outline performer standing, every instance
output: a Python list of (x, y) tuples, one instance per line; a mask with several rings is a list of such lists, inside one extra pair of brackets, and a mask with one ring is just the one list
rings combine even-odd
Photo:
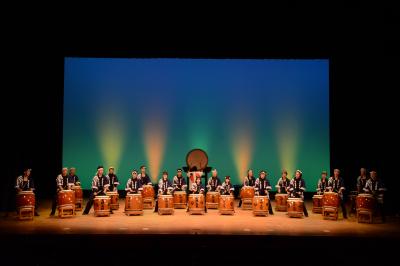
[(234, 190), (234, 188), (231, 182), (230, 177), (231, 176), (227, 176), (226, 175), (225, 180), (221, 187), (221, 195), (229, 195), (233, 196)]
[(266, 177), (267, 175), (266, 171), (262, 170), (259, 175), (259, 178), (256, 179), (255, 184), (255, 190), (257, 195), (262, 196), (267, 196), (269, 200), (268, 202), (269, 206), (268, 205), (269, 212), (270, 214), (274, 214), (272, 208), (271, 201), (269, 196), (269, 192), (272, 188), (269, 181)]
[(109, 167), (109, 171), (108, 175), (109, 183), (110, 181), (109, 191), (117, 191), (117, 188), (119, 184), (119, 181), (116, 174), (114, 173), (115, 171), (114, 167), (110, 166), (112, 167)]
[(138, 176), (138, 180), (139, 178), (143, 186), (144, 185), (152, 185), (152, 183), (150, 177), (147, 175), (146, 170), (146, 166), (142, 165), (140, 168), (141, 173)]
[(207, 185), (207, 191), (216, 192), (218, 192), (220, 190), (221, 182), (217, 175), (217, 171), (218, 170), (214, 169), (212, 171), (212, 176), (213, 177), (209, 178)]
[(290, 181), (287, 177), (287, 172), (288, 171), (284, 170), (282, 172), (281, 178), (279, 179), (277, 184), (276, 187), (278, 191), (278, 193), (288, 193), (289, 185), (290, 185)]
[(303, 201), (303, 210), (305, 217), (308, 217), (308, 212), (306, 208), (306, 206), (304, 202), (304, 193), (306, 189), (306, 185), (304, 180), (302, 177), (302, 171), (298, 170), (296, 170), (295, 174), (295, 178), (290, 181), (289, 192), (289, 197), (296, 198), (301, 198)]
[[(256, 178), (254, 176), (253, 171), (254, 170), (250, 169), (247, 171), (247, 175), (244, 179), (243, 185), (244, 187), (246, 186), (250, 186), (255, 187), (255, 182)], [(239, 204), (238, 208), (239, 207), (241, 207), (242, 203), (242, 199), (240, 199)]]
[(334, 176), (329, 178), (328, 183), (328, 187), (326, 188), (330, 190), (329, 191), (338, 193), (341, 207), (343, 214), (343, 218), (346, 219), (347, 219), (347, 214), (344, 199), (344, 193), (345, 189), (344, 182), (343, 178), (340, 177), (340, 170), (338, 169), (334, 169)]
[[(33, 171), (29, 168), (25, 168), (23, 173), (22, 175), (17, 177), (15, 187), (17, 193), (21, 192), (22, 191), (32, 191), (34, 194), (36, 191), (34, 181), (32, 177), (31, 176), (31, 171)], [(39, 216), (38, 209), (38, 201), (39, 200), (35, 199), (35, 210), (34, 214), (35, 216)]]
[(80, 181), (78, 176), (76, 174), (76, 168), (72, 167), (69, 169), (68, 184), (68, 185), (70, 188), (74, 186), (78, 186), (80, 185)]
[(371, 171), (370, 174), (370, 179), (368, 179), (364, 188), (364, 192), (371, 194), (375, 197), (377, 204), (378, 211), (380, 212), (382, 218), (382, 222), (385, 222), (385, 218), (384, 205), (383, 206), (384, 200), (384, 193), (386, 189), (383, 183), (380, 178), (377, 177), (377, 175), (376, 171)]
[(363, 193), (368, 179), (367, 176), (367, 172), (365, 168), (361, 168), (360, 171), (360, 175), (357, 179), (357, 192), (359, 193)]
[(173, 185), (174, 191), (186, 191), (187, 186), (186, 183), (185, 179), (183, 177), (182, 173), (182, 169), (178, 168), (180, 169), (177, 169), (177, 173), (176, 176), (173, 177)]
[(328, 171), (322, 171), (321, 176), (322, 177), (318, 180), (317, 189), (317, 194), (321, 195), (322, 194), (329, 189), (326, 188), (328, 187), (327, 172)]
[[(103, 166), (98, 166), (96, 175), (93, 177), (92, 184), (92, 192), (88, 201), (85, 209), (82, 214), (86, 216), (89, 212), (93, 204), (95, 196), (100, 195), (106, 195), (106, 193), (109, 189), (109, 185), (110, 186), (108, 177), (104, 175), (104, 170)], [(110, 212), (112, 213), (112, 209)]]
[(131, 173), (131, 178), (129, 178), (127, 182), (126, 187), (125, 189), (128, 194), (130, 193), (134, 194), (139, 193), (142, 189), (142, 184), (140, 180), (139, 180), (137, 176), (137, 172), (138, 171), (134, 170)]
[(53, 195), (52, 205), (52, 209), (50, 215), (50, 216), (54, 216), (57, 207), (58, 193), (63, 190), (66, 190), (70, 188), (68, 170), (68, 168), (64, 167), (62, 170), (61, 174), (57, 176), (56, 181), (56, 192), (54, 196)]
[[(166, 171), (164, 171), (161, 179), (159, 180), (158, 185), (158, 195), (168, 195), (172, 193), (172, 184), (168, 179), (168, 172)], [(158, 200), (157, 200), (154, 212), (158, 212)]]

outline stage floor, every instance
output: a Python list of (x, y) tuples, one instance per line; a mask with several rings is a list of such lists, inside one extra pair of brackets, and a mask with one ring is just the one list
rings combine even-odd
[[(61, 219), (57, 216), (49, 217), (51, 201), (41, 201), (40, 216), (31, 221), (17, 221), (15, 212), (2, 213), (0, 221), (0, 234), (147, 234), (164, 234), (235, 235), (254, 235), (319, 236), (392, 237), (400, 237), (400, 222), (398, 217), (388, 217), (386, 223), (363, 224), (357, 222), (355, 217), (351, 216), (345, 221), (340, 213), (339, 221), (323, 220), (322, 215), (312, 213), (312, 202), (306, 202), (309, 213), (309, 218), (288, 218), (285, 212), (274, 211), (274, 215), (270, 215), (266, 217), (254, 217), (252, 211), (235, 208), (235, 215), (220, 215), (217, 210), (209, 210), (205, 215), (189, 215), (185, 209), (176, 209), (174, 215), (159, 215), (151, 210), (145, 210), (143, 216), (125, 216), (124, 211), (124, 201), (120, 199), (120, 209), (115, 211), (110, 217), (94, 217), (92, 208), (89, 215), (82, 215), (80, 211), (75, 217)], [(239, 204), (236, 200), (235, 207)]]

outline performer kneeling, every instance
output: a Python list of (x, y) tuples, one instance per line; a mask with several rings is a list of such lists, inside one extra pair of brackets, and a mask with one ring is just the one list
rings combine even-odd
[[(85, 209), (82, 214), (86, 216), (89, 212), (93, 204), (94, 200), (94, 198), (98, 195), (106, 195), (106, 193), (109, 189), (109, 185), (110, 186), (108, 177), (104, 175), (104, 170), (103, 166), (98, 166), (96, 175), (93, 177), (92, 184), (92, 192), (88, 201)], [(111, 209), (110, 213), (113, 213)]]
[(268, 202), (269, 206), (268, 205), (269, 212), (270, 214), (274, 214), (272, 208), (271, 201), (269, 196), (269, 192), (272, 188), (269, 181), (266, 177), (267, 175), (266, 171), (262, 170), (259, 175), (259, 178), (256, 179), (255, 184), (256, 195), (263, 196), (267, 196), (269, 200)]
[(344, 182), (343, 178), (340, 177), (340, 170), (338, 169), (334, 169), (334, 176), (329, 178), (328, 183), (328, 187), (326, 188), (330, 190), (329, 191), (338, 193), (340, 199), (340, 203), (343, 214), (343, 218), (346, 219), (347, 219), (347, 214), (344, 199), (344, 193), (345, 189)]
[(382, 181), (377, 176), (377, 175), (376, 171), (371, 171), (370, 174), (370, 178), (366, 183), (364, 190), (367, 193), (372, 194), (375, 198), (377, 205), (378, 210), (380, 213), (382, 218), (382, 222), (385, 222), (385, 215), (383, 201), (384, 197), (384, 193), (386, 189)]
[[(244, 179), (243, 185), (244, 187), (249, 186), (255, 187), (255, 180), (256, 180), (253, 174), (253, 170), (251, 169), (249, 169), (247, 173), (247, 175)], [(242, 197), (239, 202), (239, 206), (237, 207), (241, 207), (242, 203)]]
[[(172, 194), (172, 184), (168, 179), (168, 172), (164, 170), (162, 178), (159, 180), (158, 187), (158, 195), (168, 195)], [(158, 200), (157, 200), (154, 212), (158, 212)]]
[[(31, 169), (29, 168), (25, 168), (23, 174), (23, 175), (17, 177), (15, 187), (17, 193), (21, 192), (22, 191), (31, 191), (34, 193), (36, 191), (33, 178), (31, 176)], [(35, 207), (34, 214), (35, 216), (39, 216), (38, 209), (38, 201), (36, 198), (35, 203)]]
[(308, 214), (305, 203), (304, 202), (304, 192), (306, 188), (305, 182), (303, 178), (302, 177), (302, 173), (300, 170), (296, 170), (295, 177), (295, 178), (290, 181), (289, 192), (289, 197), (296, 198), (301, 198), (303, 201), (303, 210), (305, 217), (308, 217)]
[(125, 190), (129, 194), (133, 194), (140, 193), (140, 192), (142, 189), (142, 184), (140, 180), (138, 179), (136, 170), (133, 170), (131, 173), (131, 178), (128, 179)]
[(233, 196), (234, 190), (234, 188), (232, 184), (231, 183), (230, 176), (226, 176), (225, 178), (225, 182), (222, 184), (220, 193), (222, 194), (220, 195), (229, 195)]

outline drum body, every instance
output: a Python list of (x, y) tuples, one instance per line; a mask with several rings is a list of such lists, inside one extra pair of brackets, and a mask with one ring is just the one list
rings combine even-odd
[(279, 193), (275, 195), (276, 207), (274, 208), (278, 211), (287, 211), (287, 204), (288, 194), (283, 193)]
[(173, 214), (174, 212), (174, 205), (173, 196), (171, 195), (159, 195), (158, 198), (158, 212), (160, 215), (163, 214)]
[(18, 214), (18, 218), (21, 220), (29, 219), (29, 220), (33, 219), (34, 215), (35, 207), (35, 194), (31, 191), (22, 191), (17, 194), (16, 199), (16, 203)]
[(287, 202), (287, 206), (288, 216), (290, 217), (299, 218), (303, 217), (303, 207), (304, 201), (300, 198), (288, 198)]
[(359, 210), (367, 210), (371, 212), (374, 210), (375, 202), (375, 198), (370, 194), (359, 194), (356, 199), (356, 209)]
[(146, 209), (152, 209), (154, 206), (154, 201), (155, 193), (154, 189), (152, 185), (145, 185), (141, 188), (143, 188), (142, 192), (143, 204), (143, 208)]
[(324, 208), (337, 208), (339, 205), (339, 198), (338, 193), (332, 192), (325, 192), (323, 195), (322, 200), (322, 204)]
[(314, 195), (312, 199), (313, 199), (313, 210), (312, 208), (313, 213), (322, 213), (322, 201), (323, 195)]
[(219, 210), (220, 214), (224, 214), (233, 215), (234, 213), (234, 196), (230, 195), (220, 195), (219, 200)]
[(112, 191), (114, 192), (107, 192), (106, 195), (110, 197), (110, 206), (111, 210), (118, 210), (119, 208), (119, 195), (117, 191)]
[(267, 196), (254, 196), (253, 201), (253, 214), (257, 216), (267, 216), (268, 214), (268, 212), (269, 200)]
[(97, 216), (109, 216), (110, 214), (110, 206), (111, 200), (109, 196), (96, 196), (94, 199), (94, 215)]
[(143, 202), (142, 195), (139, 193), (135, 194), (127, 194), (125, 200), (125, 214), (128, 215), (142, 215), (143, 213)]
[(207, 192), (206, 199), (206, 201), (207, 209), (218, 209), (220, 193), (218, 192), (209, 191), (211, 192)]
[(63, 190), (58, 193), (57, 197), (58, 207), (58, 214), (60, 218), (73, 217), (75, 213), (75, 191), (73, 190)]
[(205, 202), (204, 195), (202, 194), (191, 194), (188, 196), (189, 212), (191, 214), (204, 214), (205, 210)]
[(187, 196), (186, 192), (184, 191), (175, 191), (174, 194), (174, 208), (178, 209), (182, 208), (186, 208)]
[(82, 210), (83, 200), (83, 192), (81, 186), (75, 186), (74, 185), (73, 190), (75, 193), (75, 210)]
[(243, 186), (241, 190), (240, 195), (242, 199), (249, 198), (253, 198), (255, 194), (255, 190), (254, 187), (250, 186)]

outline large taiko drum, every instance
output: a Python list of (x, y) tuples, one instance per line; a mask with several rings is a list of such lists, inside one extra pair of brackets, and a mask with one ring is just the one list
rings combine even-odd
[(375, 201), (374, 197), (370, 194), (359, 194), (356, 199), (356, 206), (357, 210), (361, 210), (361, 209), (370, 211), (371, 213), (373, 210), (375, 205)]
[(22, 191), (17, 194), (17, 207), (18, 209), (27, 207), (31, 207), (34, 208), (35, 206), (35, 194), (31, 191)]
[(313, 207), (312, 211), (315, 213), (322, 213), (322, 209), (323, 205), (322, 206), (323, 200), (322, 202), (323, 195), (314, 195), (312, 199), (313, 199)]
[(274, 208), (278, 211), (287, 211), (287, 204), (288, 194), (283, 193), (279, 193), (275, 195), (276, 207)]
[(324, 208), (337, 208), (339, 205), (339, 198), (338, 193), (334, 192), (325, 192), (323, 195), (322, 200), (322, 204)]
[(145, 185), (141, 188), (143, 188), (142, 193), (142, 197), (145, 198), (154, 198), (155, 194), (155, 193), (154, 189), (152, 185)]
[(109, 196), (96, 196), (94, 199), (94, 215), (97, 216), (109, 216), (110, 214), (110, 206), (111, 200)]
[(143, 202), (142, 195), (139, 193), (135, 194), (127, 194), (125, 200), (125, 214), (128, 215), (139, 215), (143, 214)]
[(186, 206), (187, 199), (187, 195), (185, 191), (175, 191), (173, 196), (174, 198), (174, 208), (185, 208)]
[(259, 215), (264, 216), (268, 215), (268, 212), (269, 200), (267, 196), (254, 196), (253, 201), (253, 214), (255, 215)]
[(217, 209), (219, 204), (219, 200), (220, 194), (219, 192), (212, 191), (208, 191), (206, 195), (206, 202), (207, 208), (213, 209)]
[(228, 215), (234, 214), (234, 197), (231, 195), (220, 195), (219, 200), (219, 212), (222, 214), (230, 214)]
[(71, 190), (61, 190), (58, 194), (58, 208), (61, 208), (66, 207), (75, 206), (75, 191)]
[(288, 198), (287, 203), (287, 212), (289, 217), (296, 217), (301, 218), (303, 215), (303, 207), (304, 201), (300, 198)]
[(188, 196), (189, 212), (191, 214), (204, 214), (205, 199), (203, 194), (191, 194)]
[(158, 213), (161, 214), (173, 214), (174, 210), (174, 203), (173, 196), (171, 195), (159, 195), (158, 198)]
[(240, 192), (241, 199), (252, 198), (253, 198), (255, 194), (255, 190), (254, 187), (250, 186), (246, 186), (242, 187), (242, 188)]
[(110, 197), (110, 206), (111, 210), (118, 210), (119, 208), (119, 195), (117, 191), (114, 191), (110, 192), (106, 192), (106, 195)]

